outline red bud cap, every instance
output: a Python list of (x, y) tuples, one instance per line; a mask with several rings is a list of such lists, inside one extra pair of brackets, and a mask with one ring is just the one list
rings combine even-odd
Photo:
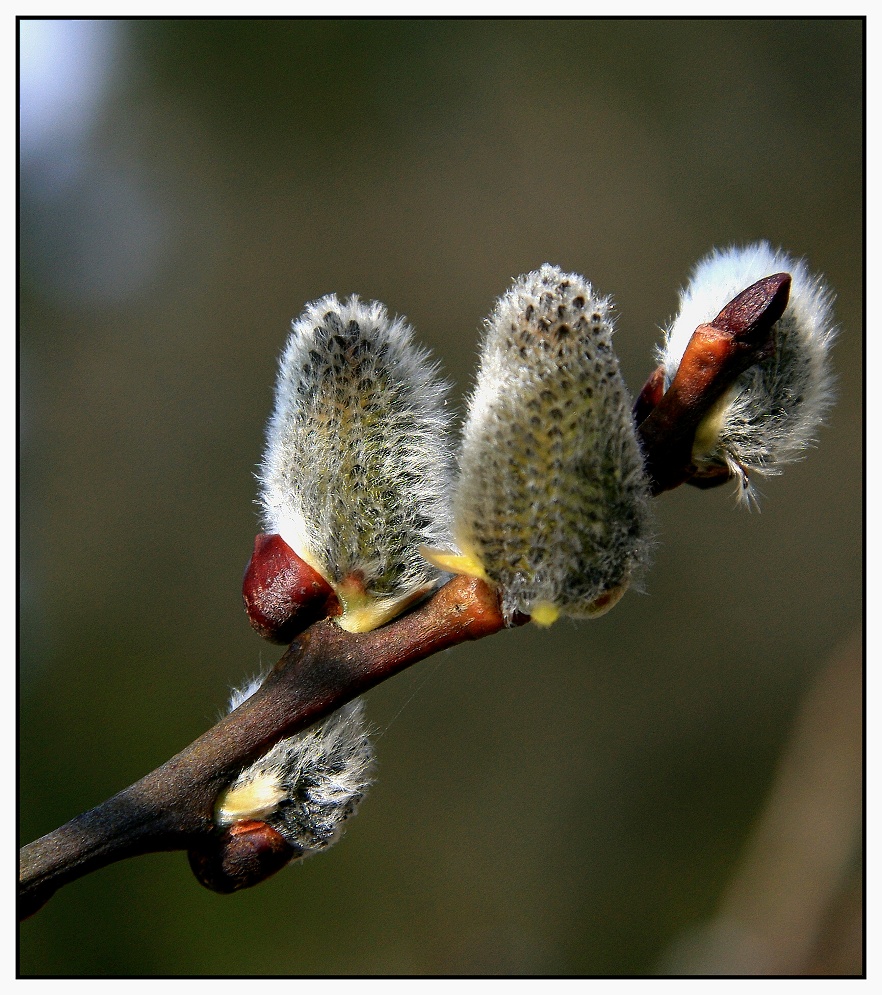
[(332, 588), (323, 577), (303, 560), (276, 534), (260, 534), (255, 537), (254, 551), (243, 576), (243, 601), (252, 627), (262, 636), (273, 642), (287, 644), (312, 623), (326, 617), (340, 614), (340, 606)]
[(206, 888), (222, 894), (228, 894), (258, 884), (277, 872), (302, 853), (300, 849), (293, 846), (277, 831), (267, 824), (257, 820), (246, 820), (234, 824), (204, 849), (191, 851), (188, 855), (191, 868), (198, 881)]

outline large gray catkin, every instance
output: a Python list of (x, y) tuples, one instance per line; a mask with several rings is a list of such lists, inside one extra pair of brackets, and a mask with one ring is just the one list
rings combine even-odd
[(631, 414), (631, 402), (612, 347), (612, 305), (583, 278), (547, 264), (515, 281), (486, 322), (478, 373), (464, 426), (454, 507), (454, 534), (458, 552), (429, 554), (441, 567), (486, 578), (500, 589), (505, 616), (523, 613), (546, 625), (562, 614), (578, 617), (597, 615), (611, 607), (649, 557), (649, 492)]
[(267, 444), (259, 476), (265, 529), (280, 535), (295, 553), (321, 574), (335, 590), (344, 610), (338, 624), (351, 631), (365, 631), (386, 622), (438, 583), (440, 573), (419, 555), (419, 546), (449, 542), (451, 458), (445, 397), (447, 391), (426, 351), (414, 344), (412, 329), (400, 318), (391, 319), (382, 304), (361, 302), (356, 295), (343, 302), (332, 294), (308, 305), (293, 327), (280, 362), (274, 410), (267, 429)]

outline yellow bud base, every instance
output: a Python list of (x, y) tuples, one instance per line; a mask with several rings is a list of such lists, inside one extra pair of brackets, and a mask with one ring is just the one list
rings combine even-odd
[(470, 576), (486, 581), (490, 581), (482, 564), (476, 555), (467, 551), (460, 553), (425, 546), (421, 546), (418, 551), (427, 561), (445, 572)]
[(284, 795), (275, 776), (271, 772), (257, 777), (247, 783), (229, 788), (220, 795), (215, 806), (215, 821), (220, 825), (230, 825), (241, 820), (254, 819), (264, 819), (272, 813)]
[(365, 591), (363, 583), (359, 577), (348, 577), (334, 589), (343, 609), (343, 613), (335, 618), (336, 623), (345, 631), (355, 633), (370, 632), (398, 616), (410, 605), (424, 596), (432, 588), (422, 587), (403, 596), (379, 598)]
[(692, 451), (692, 460), (699, 466), (716, 450), (727, 413), (736, 393), (735, 387), (725, 393), (711, 406), (698, 426), (695, 433)]
[(554, 623), (560, 616), (560, 612), (559, 608), (549, 602), (537, 602), (531, 609), (530, 615), (532, 622), (543, 628), (548, 627)]

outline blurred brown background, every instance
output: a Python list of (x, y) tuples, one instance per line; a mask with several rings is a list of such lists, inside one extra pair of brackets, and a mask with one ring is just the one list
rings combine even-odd
[(245, 893), (223, 899), (197, 886), (181, 853), (128, 860), (66, 887), (21, 931), (22, 974), (648, 974), (662, 972), (860, 972), (860, 646), (852, 640), (862, 621), (863, 24), (857, 20), (550, 21), (546, 20), (21, 22), (21, 842), (43, 834), (152, 769), (213, 724), (230, 688), (280, 655), (250, 632), (240, 601), (240, 579), (257, 527), (254, 478), (279, 350), (303, 303), (329, 291), (379, 299), (411, 321), (463, 395), (474, 369), (479, 323), (514, 276), (547, 261), (584, 273), (619, 305), (616, 344), (630, 389), (639, 391), (689, 268), (712, 247), (764, 237), (809, 260), (837, 291), (839, 400), (814, 452), (782, 476), (761, 482), (762, 514), (736, 510), (730, 491), (679, 490), (657, 500), (658, 549), (644, 588), (597, 622), (515, 631), (431, 659), (369, 693), (368, 714), (378, 728), (379, 780), (339, 846)]

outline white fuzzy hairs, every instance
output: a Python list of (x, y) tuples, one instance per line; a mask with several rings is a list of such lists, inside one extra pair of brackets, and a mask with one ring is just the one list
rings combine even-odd
[[(485, 323), (480, 365), (468, 408), (454, 482), (444, 385), (427, 353), (414, 344), (412, 329), (380, 304), (330, 295), (308, 305), (293, 327), (281, 360), (260, 479), (264, 523), (333, 586), (344, 611), (337, 623), (351, 631), (368, 631), (390, 620), (440, 583), (443, 571), (476, 575), (498, 587), (507, 620), (523, 614), (548, 625), (560, 615), (594, 616), (610, 608), (649, 561), (649, 489), (625, 387), (612, 346), (613, 304), (581, 276), (547, 264), (515, 280)], [(828, 352), (835, 335), (831, 293), (803, 262), (761, 243), (713, 252), (696, 267), (659, 354), (668, 388), (692, 333), (756, 280), (784, 271), (792, 277), (788, 306), (773, 328), (775, 353), (743, 373), (699, 424), (691, 457), (700, 471), (725, 471), (738, 480), (741, 498), (753, 500), (752, 474), (776, 472), (810, 445), (833, 396)]]
[(427, 352), (413, 343), (411, 327), (399, 318), (390, 319), (383, 305), (329, 295), (308, 305), (293, 327), (280, 362), (274, 410), (267, 431), (267, 445), (259, 476), (265, 529), (278, 535), (333, 586), (344, 609), (338, 624), (351, 631), (367, 631), (389, 620), (437, 584), (441, 576), (419, 553), (419, 547), (450, 542), (449, 496), (452, 456), (448, 441), (449, 417), (444, 405), (447, 390)]
[(631, 402), (612, 347), (612, 303), (596, 293), (584, 278), (547, 264), (515, 281), (509, 292), (499, 299), (486, 325), (478, 374), (464, 427), (454, 508), (454, 536), (461, 555), (430, 554), (443, 568), (484, 577), (500, 588), (505, 616), (523, 613), (545, 626), (562, 614), (583, 617), (601, 614), (615, 603), (648, 557), (649, 490), (631, 413)]
[(698, 325), (711, 321), (729, 301), (756, 281), (779, 272), (790, 273), (792, 280), (788, 306), (774, 327), (775, 351), (772, 357), (748, 369), (710, 411), (697, 431), (693, 460), (699, 468), (725, 466), (739, 482), (739, 495), (749, 504), (755, 497), (750, 475), (779, 473), (782, 466), (799, 458), (813, 441), (833, 398), (833, 379), (828, 355), (836, 333), (832, 310), (832, 295), (820, 277), (811, 274), (804, 260), (797, 260), (763, 242), (713, 252), (696, 265), (688, 286), (680, 293), (680, 311), (668, 329), (658, 359), (665, 367), (665, 387), (672, 381), (688, 342)]
[[(244, 820), (257, 819), (277, 830), (301, 855), (327, 847), (340, 836), (346, 820), (355, 814), (371, 783), (375, 752), (369, 737), (362, 699), (357, 699), (304, 731), (280, 741), (261, 758), (241, 773), (219, 797), (215, 807), (215, 821), (222, 827)], [(240, 704), (261, 684), (259, 678), (231, 696), (230, 711)]]
[[(453, 479), (444, 385), (426, 352), (413, 344), (411, 328), (400, 318), (390, 319), (383, 305), (329, 295), (309, 305), (294, 324), (282, 357), (260, 478), (264, 523), (334, 587), (344, 609), (339, 624), (356, 633), (384, 624), (437, 584), (446, 571), (479, 577), (499, 589), (503, 613), (510, 622), (519, 614), (547, 626), (561, 615), (589, 618), (609, 610), (645, 566), (650, 555), (650, 491), (627, 392), (612, 345), (613, 305), (582, 277), (548, 264), (515, 280), (486, 321), (479, 368), (463, 429), (457, 478)], [(787, 307), (773, 329), (775, 354), (745, 371), (706, 416), (696, 431), (692, 457), (699, 469), (726, 469), (740, 481), (741, 494), (751, 500), (750, 473), (771, 473), (806, 450), (833, 398), (829, 351), (835, 336), (831, 293), (805, 265), (763, 242), (714, 252), (697, 265), (658, 355), (668, 388), (695, 328), (714, 319), (727, 303), (761, 278), (785, 271), (793, 278)], [(302, 732), (282, 740), (236, 778), (216, 800), (215, 821), (223, 827), (261, 820), (282, 835), (299, 855), (333, 843), (371, 785), (374, 755), (359, 699)], [(232, 694), (231, 711), (248, 698), (263, 682), (260, 676)]]

